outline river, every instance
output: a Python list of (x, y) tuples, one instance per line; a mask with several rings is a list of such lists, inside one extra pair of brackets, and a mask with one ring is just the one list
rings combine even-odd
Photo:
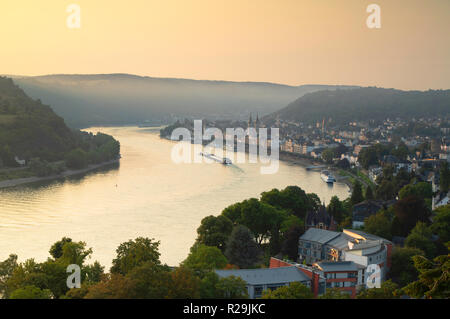
[(18, 254), (20, 262), (31, 257), (40, 262), (46, 260), (51, 244), (65, 236), (77, 241), (84, 241), (94, 250), (91, 262), (98, 260), (108, 271), (119, 243), (141, 236), (153, 238), (161, 241), (160, 249), (162, 261), (174, 267), (184, 260), (196, 238), (196, 230), (202, 218), (209, 215), (218, 215), (228, 205), (253, 197), (258, 197), (262, 192), (295, 184), (309, 193), (313, 192), (328, 203), (334, 194), (342, 200), (348, 196), (348, 186), (339, 183), (329, 186), (321, 180), (318, 172), (308, 171), (302, 167), (281, 161), (277, 174), (261, 175), (260, 164), (245, 163), (228, 166), (217, 164), (176, 164), (171, 159), (171, 151), (175, 142), (159, 138), (158, 130), (133, 127), (95, 127), (87, 130), (94, 132), (100, 131), (112, 135), (120, 141), (122, 158), (119, 165), (89, 173), (81, 176), (14, 187), (0, 190), (0, 261), (5, 260), (10, 253)]

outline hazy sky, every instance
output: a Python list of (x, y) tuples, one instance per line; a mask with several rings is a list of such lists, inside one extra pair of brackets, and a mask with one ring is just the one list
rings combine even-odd
[[(372, 85), (405, 89), (450, 88), (450, 0), (184, 0), (0, 0), (0, 74), (34, 75), (64, 73), (127, 73), (160, 77), (178, 77), (198, 79), (278, 82), (292, 85), (309, 84), (341, 84)], [(366, 7), (374, 2), (381, 7), (381, 29), (368, 29)], [(81, 9), (81, 29), (69, 29), (66, 25), (68, 4), (77, 3)]]

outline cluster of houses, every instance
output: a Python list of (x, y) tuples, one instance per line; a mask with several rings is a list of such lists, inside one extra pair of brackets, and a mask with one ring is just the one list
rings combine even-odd
[[(440, 174), (439, 169), (442, 162), (442, 159), (436, 157), (425, 157), (418, 154), (415, 156), (410, 156), (409, 154), (406, 161), (398, 160), (395, 156), (389, 155), (384, 156), (379, 166), (371, 166), (368, 171), (369, 178), (376, 184), (378, 178), (382, 176), (383, 172), (383, 165), (391, 165), (394, 169), (394, 175), (401, 169), (405, 170), (409, 173), (414, 172), (414, 174), (420, 177), (420, 180), (425, 181), (431, 184), (433, 193), (432, 204), (432, 210), (433, 210), (441, 206), (447, 205), (450, 201), (450, 192), (442, 192), (440, 188)], [(445, 159), (450, 161), (450, 157)]]
[[(347, 151), (340, 154), (339, 160), (347, 160), (351, 167), (360, 167), (358, 159), (362, 150), (378, 143), (385, 144), (391, 142), (394, 131), (417, 123), (440, 129), (441, 138), (434, 138), (425, 134), (418, 136), (401, 138), (402, 142), (409, 148), (414, 148), (424, 143), (431, 145), (429, 150), (418, 151), (414, 154), (409, 154), (404, 160), (392, 155), (385, 155), (377, 165), (370, 166), (367, 172), (369, 178), (375, 185), (383, 173), (383, 167), (387, 165), (393, 167), (395, 176), (400, 170), (405, 170), (409, 173), (413, 172), (423, 180), (432, 184), (434, 196), (432, 202), (432, 210), (450, 202), (450, 194), (441, 192), (439, 188), (439, 167), (442, 161), (450, 162), (450, 128), (442, 127), (446, 121), (442, 119), (423, 119), (407, 121), (398, 119), (394, 120), (387, 120), (375, 127), (364, 123), (355, 122), (349, 123), (343, 128), (330, 128), (326, 126), (331, 124), (331, 120), (319, 122), (314, 125), (307, 126), (300, 123), (291, 123), (278, 119), (276, 124), (282, 126), (280, 146), (281, 151), (309, 157), (313, 159), (322, 159), (323, 150), (335, 148), (340, 145), (347, 147)], [(356, 216), (354, 227), (362, 226), (364, 216)], [(362, 204), (366, 206), (384, 206), (387, 204), (371, 202)], [(390, 206), (393, 203), (386, 203)], [(367, 210), (372, 211), (372, 207)]]
[[(313, 158), (320, 159), (324, 150), (342, 145), (346, 146), (349, 151), (340, 155), (340, 159), (347, 159), (351, 165), (359, 166), (358, 157), (361, 150), (377, 143), (386, 144), (393, 141), (393, 136), (395, 131), (413, 124), (419, 123), (440, 129), (442, 137), (439, 139), (433, 138), (424, 134), (411, 137), (402, 137), (401, 140), (407, 147), (414, 148), (424, 143), (431, 143), (431, 152), (428, 157), (433, 159), (450, 161), (450, 140), (448, 136), (450, 132), (450, 128), (440, 127), (446, 121), (442, 119), (424, 119), (407, 121), (399, 119), (392, 120), (388, 119), (376, 126), (370, 125), (366, 122), (353, 122), (338, 126), (331, 126), (332, 120), (330, 119), (319, 122), (314, 125), (306, 125), (302, 123), (296, 123), (277, 119), (275, 125), (280, 128), (280, 150), (288, 153), (299, 154)], [(393, 158), (389, 159), (396, 165), (403, 166), (408, 166), (410, 170), (415, 162), (420, 164), (420, 158), (425, 156), (421, 154), (415, 158), (408, 159), (408, 161), (401, 161)]]

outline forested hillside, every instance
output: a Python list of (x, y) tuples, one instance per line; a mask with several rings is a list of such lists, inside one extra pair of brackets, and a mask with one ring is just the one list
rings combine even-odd
[(63, 119), (54, 113), (50, 106), (42, 104), (40, 100), (34, 100), (27, 96), (10, 78), (0, 77), (0, 167), (13, 167), (19, 164), (16, 159), (25, 160), (27, 164), (34, 163), (35, 167), (38, 160), (39, 165), (59, 161), (64, 161), (68, 168), (82, 167), (92, 163), (97, 163), (117, 157), (120, 149), (119, 143), (110, 136), (101, 133), (94, 135), (78, 131), (73, 131), (67, 127)]
[(383, 120), (387, 118), (414, 118), (436, 116), (448, 116), (450, 113), (450, 90), (407, 91), (370, 87), (345, 90), (321, 91), (307, 94), (301, 97), (284, 108), (266, 117), (266, 120), (274, 119), (278, 116), (282, 119), (303, 122), (313, 122), (331, 118), (334, 123), (341, 124), (359, 120)]

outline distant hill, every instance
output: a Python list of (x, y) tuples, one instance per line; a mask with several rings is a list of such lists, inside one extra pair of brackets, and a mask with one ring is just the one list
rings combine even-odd
[(27, 96), (22, 89), (15, 85), (12, 79), (0, 76), (0, 167), (5, 166), (9, 167), (18, 165), (15, 157), (27, 160), (39, 158), (40, 160), (52, 162), (56, 161), (67, 160), (71, 152), (75, 150), (80, 153), (83, 161), (82, 166), (92, 163), (99, 163), (117, 157), (121, 147), (111, 136), (99, 133), (95, 135), (70, 129), (61, 117), (54, 113), (50, 106), (44, 104), (39, 100), (34, 100)]
[(336, 88), (352, 88), (345, 86), (313, 85), (293, 86), (259, 82), (234, 82), (145, 77), (126, 74), (107, 74), (103, 75), (53, 75), (30, 77), (15, 77), (15, 82), (21, 86), (27, 94), (34, 98), (40, 98), (45, 104), (50, 104), (57, 114), (63, 117), (70, 126), (78, 127), (103, 124), (135, 124), (146, 120), (169, 123), (176, 119), (187, 117), (208, 118), (247, 119), (249, 112), (257, 113), (261, 116), (272, 113), (293, 100), (307, 93), (322, 90), (332, 90)]
[(288, 105), (284, 108), (265, 117), (265, 121), (274, 120), (277, 116), (281, 119), (309, 123), (331, 118), (334, 123), (346, 123), (356, 120), (361, 120), (365, 121), (369, 119), (378, 120), (383, 120), (387, 118), (410, 118), (415, 117), (446, 116), (450, 115), (450, 90), (406, 91), (369, 87), (367, 88), (357, 88), (346, 90), (322, 91), (306, 94)]

